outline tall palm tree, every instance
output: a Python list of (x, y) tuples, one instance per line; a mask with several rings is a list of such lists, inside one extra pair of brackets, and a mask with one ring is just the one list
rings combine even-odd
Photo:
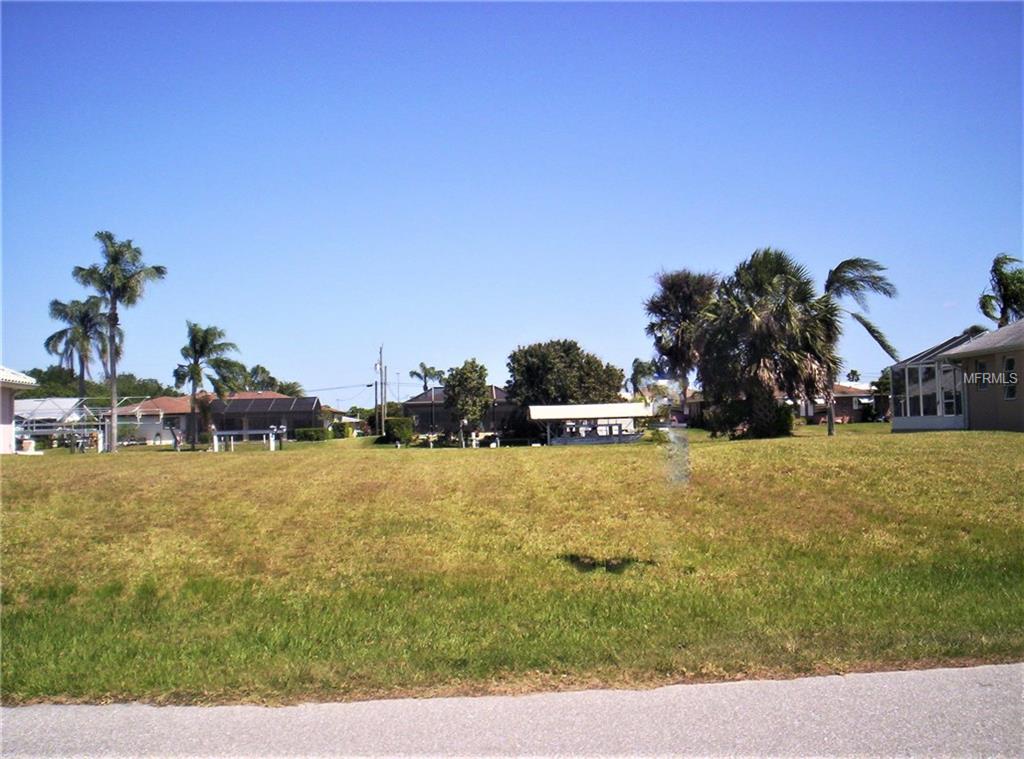
[(1000, 328), (1020, 319), (1024, 319), (1024, 268), (1010, 269), (1010, 265), (1022, 261), (1006, 254), (1002, 254), (994, 258), (990, 273), (989, 290), (979, 297), (979, 309), (986, 317), (995, 322)]
[(227, 357), (228, 353), (237, 352), (238, 348), (235, 344), (224, 340), (225, 331), (214, 326), (204, 327), (198, 324), (187, 321), (188, 341), (180, 350), (184, 363), (178, 365), (173, 373), (176, 388), (180, 389), (191, 382), (190, 409), (192, 420), (192, 449), (196, 445), (198, 434), (197, 413), (197, 396), (204, 383), (204, 378), (210, 382), (219, 397), (223, 397), (232, 387), (233, 381), (237, 379), (244, 367), (238, 362)]
[(286, 381), (284, 382), (278, 382), (276, 386), (275, 391), (284, 395), (292, 397), (302, 397), (305, 393), (304, 389), (300, 383), (296, 381)]
[(422, 361), (419, 365), (419, 370), (411, 370), (409, 373), (410, 378), (417, 379), (423, 383), (423, 392), (429, 391), (429, 385), (430, 381), (435, 380), (439, 382), (443, 382), (445, 376), (444, 372), (426, 364)]
[(776, 390), (792, 397), (813, 397), (824, 390), (830, 377), (834, 377), (839, 365), (835, 349), (841, 329), (841, 312), (834, 298), (817, 293), (809, 273), (783, 251), (768, 248), (755, 251), (750, 258), (739, 265), (733, 275), (722, 282), (717, 297), (703, 315), (710, 326), (703, 338), (703, 353), (699, 374), (704, 389), (714, 397), (736, 397), (736, 387), (749, 406), (751, 436), (775, 435), (779, 416)]
[[(66, 303), (56, 299), (50, 302), (49, 313), (51, 318), (69, 325), (51, 335), (44, 341), (44, 347), (49, 353), (60, 356), (60, 365), (74, 371), (76, 362), (78, 367), (78, 397), (86, 396), (86, 378), (91, 376), (90, 366), (94, 357), (94, 349), (104, 359), (107, 355), (107, 313), (103, 311), (103, 299), (97, 296), (91, 296), (84, 301), (74, 300)], [(118, 329), (117, 338), (123, 337)]]
[[(872, 293), (889, 298), (897, 297), (896, 287), (884, 275), (885, 267), (876, 261), (864, 258), (850, 258), (841, 262), (829, 272), (823, 289), (826, 295), (839, 301), (845, 297), (851, 297), (863, 310), (868, 311), (867, 294)], [(881, 330), (862, 313), (842, 309), (864, 328), (875, 341), (894, 361), (898, 361), (898, 353)], [(827, 420), (829, 437), (835, 435), (834, 401), (832, 391), (835, 378), (834, 372), (830, 377), (826, 395)]]
[(94, 237), (102, 244), (102, 263), (84, 267), (77, 266), (71, 271), (74, 279), (84, 286), (93, 288), (105, 301), (108, 308), (107, 329), (108, 353), (106, 357), (109, 367), (108, 378), (111, 397), (111, 419), (109, 441), (109, 451), (117, 452), (117, 364), (119, 359), (120, 307), (132, 307), (142, 298), (147, 284), (166, 277), (166, 267), (158, 265), (146, 265), (142, 258), (142, 251), (129, 240), (118, 241), (110, 231), (99, 231)]
[(680, 382), (684, 399), (689, 375), (699, 365), (705, 333), (705, 317), (708, 308), (715, 300), (720, 281), (718, 275), (681, 270), (673, 272), (662, 272), (656, 276), (658, 291), (644, 305), (650, 320), (646, 328), (646, 334), (654, 339), (655, 349), (665, 362), (669, 373)]

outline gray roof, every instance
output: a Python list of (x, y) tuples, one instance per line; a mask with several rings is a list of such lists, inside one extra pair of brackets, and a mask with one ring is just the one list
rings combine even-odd
[(955, 359), (1001, 352), (1024, 349), (1024, 319), (993, 331), (982, 334), (967, 342), (948, 350), (943, 354), (944, 358)]
[[(423, 404), (430, 405), (432, 402), (436, 405), (443, 405), (445, 398), (444, 387), (436, 387), (418, 394), (404, 401), (403, 404)], [(508, 394), (504, 389), (490, 384), (488, 393), (492, 400), (503, 402), (508, 400)]]
[(946, 352), (971, 340), (971, 336), (967, 334), (961, 334), (944, 341), (910, 357), (902, 360), (892, 365), (892, 368), (902, 368), (909, 365), (936, 361), (938, 357), (946, 354)]

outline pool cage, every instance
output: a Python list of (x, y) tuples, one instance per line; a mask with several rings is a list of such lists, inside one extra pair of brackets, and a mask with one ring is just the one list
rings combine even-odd
[(961, 368), (941, 358), (942, 354), (970, 339), (970, 336), (959, 335), (890, 367), (891, 375), (891, 402), (893, 431), (964, 429), (966, 416), (963, 373)]

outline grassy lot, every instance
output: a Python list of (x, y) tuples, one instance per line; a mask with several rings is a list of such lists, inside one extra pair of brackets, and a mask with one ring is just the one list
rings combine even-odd
[(889, 436), (887, 425), (853, 425), (828, 440), (822, 428), (804, 428), (793, 438), (772, 441), (718, 442), (693, 433), (691, 484), (670, 485), (664, 448), (654, 445), (483, 450), (399, 450), (347, 441), (290, 446), (278, 454), (255, 450), (219, 455), (133, 449), (120, 454), (5, 458), (2, 465), (3, 699), (8, 704), (36, 700), (283, 701), (656, 683), (1024, 658), (1024, 436), (1007, 433), (931, 433)]

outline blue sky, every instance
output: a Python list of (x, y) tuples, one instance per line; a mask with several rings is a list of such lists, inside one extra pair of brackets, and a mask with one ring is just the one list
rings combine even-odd
[[(831, 265), (849, 256), (873, 256), (888, 265), (901, 297), (870, 312), (906, 356), (982, 320), (975, 305), (995, 253), (1022, 254), (1021, 4), (677, 4), (673, 5), (3, 4), (3, 364), (22, 369), (49, 363), (41, 341), (58, 326), (47, 318), (48, 301), (83, 296), (69, 269), (98, 260), (97, 229), (130, 238), (170, 272), (124, 320), (128, 340), (122, 369), (170, 381), (188, 320), (221, 326), (242, 349), (241, 359), (313, 388), (372, 382), (377, 346), (384, 343), (392, 381), (422, 360), (444, 368), (476, 356), (503, 383), (507, 354), (519, 344), (569, 337), (620, 367), (650, 354), (642, 306), (660, 269), (687, 268), (726, 272), (758, 246), (784, 247), (822, 279)], [(852, 323), (841, 346), (848, 365), (873, 378), (887, 357)], [(325, 402), (366, 403), (354, 389), (320, 392)]]

